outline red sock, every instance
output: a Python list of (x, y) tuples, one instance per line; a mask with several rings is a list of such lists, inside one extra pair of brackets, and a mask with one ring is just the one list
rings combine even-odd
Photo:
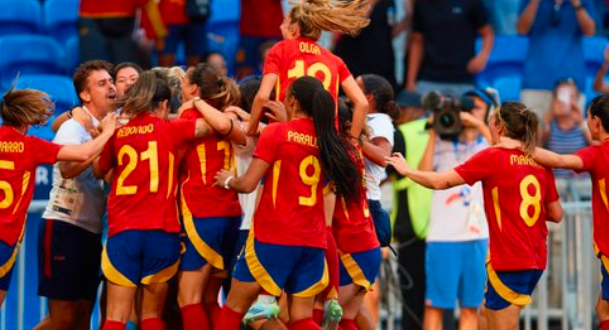
[(327, 299), (338, 299), (339, 279), (340, 274), (339, 269), (339, 259), (337, 247), (336, 242), (333, 236), (332, 227), (327, 227), (327, 241), (326, 260), (328, 265), (329, 279), (329, 285), (321, 295)]
[(213, 329), (215, 325), (218, 321), (222, 310), (216, 301), (212, 303), (207, 303), (203, 304), (203, 307), (209, 318), (210, 324), (210, 329)]
[(289, 330), (314, 330), (318, 329), (320, 330), (322, 329), (320, 325), (318, 325), (314, 322), (312, 318), (308, 318), (310, 319), (305, 319), (294, 322), (289, 324), (289, 327), (288, 325)]
[(245, 314), (238, 313), (232, 310), (225, 305), (221, 312), (220, 317), (218, 321), (215, 325), (214, 330), (239, 330), (242, 323), (242, 320)]
[(350, 320), (346, 319), (343, 318), (340, 322), (339, 324), (341, 329), (346, 330), (358, 330), (354, 320)]
[(164, 322), (159, 318), (149, 318), (141, 321), (140, 328), (142, 330), (166, 330), (166, 328)]
[(103, 330), (124, 330), (126, 329), (126, 325), (127, 324), (116, 321), (106, 320), (103, 327)]
[(200, 303), (196, 303), (194, 304), (188, 305), (181, 308), (182, 321), (184, 330), (209, 330), (210, 328), (208, 315)]
[(609, 320), (605, 320), (605, 321), (600, 322), (600, 330), (609, 330)]
[(316, 324), (321, 325), (322, 325), (323, 321), (323, 318), (324, 310), (317, 309), (313, 309), (313, 319)]

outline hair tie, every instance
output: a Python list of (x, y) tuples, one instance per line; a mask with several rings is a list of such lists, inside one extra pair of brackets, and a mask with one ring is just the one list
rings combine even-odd
[(219, 78), (216, 83), (217, 83), (217, 86), (221, 88), (222, 87), (224, 86), (224, 82), (222, 78)]

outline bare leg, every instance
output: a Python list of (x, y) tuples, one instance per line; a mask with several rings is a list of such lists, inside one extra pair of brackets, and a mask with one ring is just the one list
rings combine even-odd
[(515, 305), (511, 305), (506, 308), (498, 311), (486, 309), (486, 315), (489, 324), (489, 328), (493, 330), (518, 330), (519, 316), (520, 312), (522, 308)]
[[(435, 308), (426, 305), (424, 314), (423, 327), (424, 330), (441, 330), (443, 325), (443, 309)], [(474, 328), (469, 328), (472, 329)]]
[(460, 312), (459, 329), (460, 330), (464, 330), (477, 329), (478, 327), (478, 310), (474, 308), (462, 308)]

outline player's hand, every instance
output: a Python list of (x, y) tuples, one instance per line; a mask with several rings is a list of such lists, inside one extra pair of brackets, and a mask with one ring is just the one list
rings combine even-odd
[(485, 68), (487, 64), (487, 60), (484, 56), (478, 55), (469, 60), (467, 67), (468, 72), (474, 74), (482, 72)]
[(72, 118), (79, 123), (88, 131), (89, 131), (94, 127), (91, 116), (87, 113), (86, 114), (85, 110), (80, 107), (74, 107), (72, 110)]
[(217, 172), (214, 178), (214, 182), (213, 186), (224, 187), (224, 185), (227, 179), (231, 176), (233, 176), (233, 173), (224, 169)]
[(460, 119), (464, 126), (467, 127), (475, 127), (477, 128), (485, 125), (484, 122), (474, 116), (469, 112), (464, 111), (460, 111), (462, 112), (459, 112)]
[(110, 112), (103, 118), (100, 124), (100, 126), (102, 133), (112, 133), (115, 131), (117, 124), (117, 117), (115, 113), (114, 112)]
[(266, 108), (271, 111), (269, 112), (265, 112), (265, 116), (274, 121), (279, 122), (286, 122), (288, 121), (288, 117), (287, 112), (283, 103), (275, 101), (266, 101), (263, 105), (264, 108)]
[(194, 107), (193, 100), (189, 100), (191, 101), (184, 102), (178, 110), (178, 117), (180, 117), (184, 111), (195, 108)]
[(241, 121), (245, 122), (249, 122), (250, 118), (250, 114), (245, 111), (239, 107), (233, 106), (228, 106), (224, 111), (224, 113), (232, 113), (236, 115)]
[(412, 169), (401, 153), (393, 153), (391, 157), (386, 157), (385, 159), (388, 165), (389, 165), (393, 166), (396, 170), (396, 171), (402, 175), (407, 176), (407, 173), (411, 171)]

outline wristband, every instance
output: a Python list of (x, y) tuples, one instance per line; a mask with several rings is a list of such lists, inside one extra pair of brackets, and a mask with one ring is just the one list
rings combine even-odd
[(229, 185), (232, 179), (234, 179), (234, 177), (235, 176), (231, 175), (225, 180), (224, 184), (224, 188), (226, 189), (230, 189)]
[(72, 110), (74, 109), (72, 108), (68, 110), (67, 113), (67, 117), (71, 119), (72, 117), (73, 119), (73, 115)]

